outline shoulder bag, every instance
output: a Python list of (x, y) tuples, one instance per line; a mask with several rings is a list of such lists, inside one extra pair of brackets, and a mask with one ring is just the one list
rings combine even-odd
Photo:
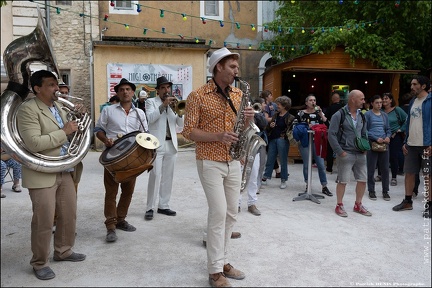
[[(356, 126), (355, 128), (354, 123), (350, 116), (346, 115), (350, 120), (350, 124), (351, 123), (353, 128), (356, 135), (356, 138), (354, 142), (356, 147), (359, 151), (363, 152), (371, 150), (371, 147), (368, 139), (364, 137), (359, 136), (357, 133)], [(363, 121), (365, 121), (363, 117)], [(348, 114), (347, 112), (346, 114)]]

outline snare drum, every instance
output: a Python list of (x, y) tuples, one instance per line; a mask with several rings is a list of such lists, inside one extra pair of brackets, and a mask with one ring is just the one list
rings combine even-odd
[[(136, 131), (127, 134), (115, 141), (112, 147), (107, 148), (100, 156), (99, 161), (110, 173), (114, 178), (116, 182), (121, 183), (129, 181), (136, 177), (147, 169), (141, 170), (138, 168), (143, 167), (152, 168), (151, 164), (154, 160), (157, 152), (153, 149), (147, 149), (139, 145), (136, 141), (136, 136), (141, 132)], [(133, 171), (127, 178), (123, 179), (116, 178), (116, 173), (122, 171), (120, 172)]]

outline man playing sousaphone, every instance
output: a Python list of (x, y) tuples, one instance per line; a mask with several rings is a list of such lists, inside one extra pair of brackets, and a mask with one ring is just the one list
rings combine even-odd
[[(148, 132), (148, 126), (144, 111), (133, 106), (132, 101), (136, 87), (134, 84), (123, 78), (114, 88), (121, 102), (110, 106), (103, 109), (95, 127), (96, 137), (105, 144), (105, 148), (112, 147), (116, 139), (134, 131)], [(111, 173), (104, 167), (104, 179), (105, 195), (104, 212), (106, 220), (105, 223), (107, 229), (106, 242), (113, 242), (117, 241), (116, 228), (129, 232), (135, 231), (137, 229), (125, 220), (134, 190), (136, 180), (136, 176), (120, 184), (121, 190), (121, 194), (118, 206), (116, 203), (116, 198), (118, 191), (119, 184)]]

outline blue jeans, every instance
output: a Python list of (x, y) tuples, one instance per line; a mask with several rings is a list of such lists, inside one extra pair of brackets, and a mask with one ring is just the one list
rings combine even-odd
[(273, 168), (274, 170), (274, 164), (276, 160), (278, 155), (280, 160), (281, 178), (282, 183), (288, 179), (288, 168), (287, 164), (288, 161), (289, 141), (283, 138), (278, 138), (269, 140), (268, 147), (267, 158), (265, 170), (263, 178), (266, 179), (271, 179)]
[[(312, 151), (313, 155), (312, 156), (318, 168), (318, 173), (321, 185), (325, 186), (327, 185), (327, 181), (324, 163), (324, 159), (319, 156), (316, 155), (315, 147), (312, 142)], [(304, 179), (307, 184), (308, 181), (308, 160), (309, 154), (308, 147), (304, 147), (303, 148), (301, 144), (298, 145), (300, 151), (303, 162), (303, 171)]]

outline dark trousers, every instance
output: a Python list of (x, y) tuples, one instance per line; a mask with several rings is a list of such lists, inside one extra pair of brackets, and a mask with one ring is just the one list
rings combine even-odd
[(328, 172), (332, 172), (333, 171), (334, 155), (333, 155), (334, 153), (328, 141), (327, 146), (326, 164), (326, 169)]
[(367, 173), (368, 179), (367, 184), (367, 188), (369, 192), (375, 192), (375, 184), (374, 173), (378, 163), (379, 169), (383, 172), (382, 175), (382, 192), (389, 192), (389, 165), (388, 167), (389, 159), (389, 151), (381, 152), (376, 152), (369, 150), (371, 151), (367, 151)]
[[(131, 201), (135, 186), (136, 178), (130, 181), (120, 184), (114, 181), (114, 178), (105, 167), (104, 169), (104, 175), (105, 197), (104, 212), (106, 220), (105, 223), (107, 230), (114, 229), (116, 228), (116, 224), (122, 221), (126, 218), (127, 214)], [(121, 193), (118, 205), (116, 205), (116, 201), (119, 185), (121, 189)]]

